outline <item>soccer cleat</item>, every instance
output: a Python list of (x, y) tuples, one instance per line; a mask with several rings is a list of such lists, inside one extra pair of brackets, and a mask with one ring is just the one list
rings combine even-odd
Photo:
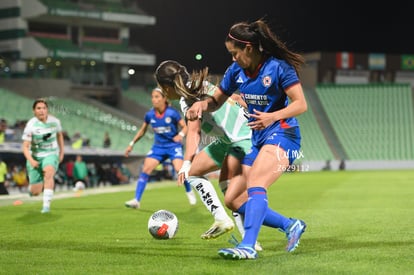
[(213, 239), (217, 238), (222, 235), (234, 229), (234, 225), (233, 221), (229, 220), (226, 221), (215, 221), (211, 227), (204, 233), (201, 236), (202, 239)]
[(50, 213), (50, 208), (48, 207), (43, 207), (41, 211), (42, 214), (49, 213)]
[(195, 195), (193, 191), (191, 190), (190, 192), (186, 192), (190, 205), (195, 205), (197, 200)]
[(219, 250), (218, 253), (220, 256), (226, 259), (238, 260), (247, 259), (255, 259), (259, 256), (258, 255), (254, 248), (246, 247), (237, 247), (235, 248), (224, 248)]
[(125, 202), (125, 206), (129, 208), (139, 209), (140, 207), (140, 202), (138, 201), (135, 198), (133, 199), (129, 201)]
[(292, 222), (288, 229), (287, 228), (286, 236), (288, 240), (288, 243), (286, 247), (286, 251), (288, 252), (292, 252), (298, 247), (300, 240), (301, 235), (303, 234), (306, 228), (306, 225), (304, 221), (296, 219), (292, 219), (291, 218)]
[[(227, 241), (230, 243), (234, 245), (234, 246), (238, 246), (239, 244), (239, 242), (236, 237), (232, 234), (231, 233), (231, 238)], [(263, 251), (263, 247), (261, 246), (260, 242), (256, 241), (254, 248), (257, 251)]]

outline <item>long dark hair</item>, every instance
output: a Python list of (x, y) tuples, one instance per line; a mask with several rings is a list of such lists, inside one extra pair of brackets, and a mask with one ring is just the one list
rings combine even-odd
[(303, 56), (290, 50), (271, 30), (267, 24), (262, 18), (252, 23), (244, 22), (240, 22), (233, 25), (230, 29), (225, 41), (234, 43), (234, 46), (244, 50), (247, 44), (250, 44), (264, 55), (273, 56), (276, 58), (284, 60), (295, 68), (295, 70), (298, 74), (302, 65), (305, 64), (305, 60)]
[(155, 76), (156, 80), (161, 87), (165, 85), (171, 86), (175, 89), (176, 93), (185, 98), (187, 102), (193, 102), (201, 100), (206, 97), (206, 92), (202, 83), (208, 79), (208, 68), (204, 68), (204, 69), (197, 72), (195, 71), (190, 75), (185, 67), (176, 61), (172, 60), (167, 60), (160, 63), (155, 72)]

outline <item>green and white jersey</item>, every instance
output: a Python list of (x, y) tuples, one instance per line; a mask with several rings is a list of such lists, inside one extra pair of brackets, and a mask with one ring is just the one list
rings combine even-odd
[(57, 133), (62, 131), (61, 123), (59, 119), (49, 114), (47, 120), (45, 123), (39, 120), (35, 117), (31, 118), (27, 123), (22, 136), (22, 140), (29, 141), (31, 142), (31, 152), (33, 157), (43, 157), (54, 154), (59, 154), (59, 149), (57, 141)]
[[(213, 112), (205, 112), (203, 115), (201, 127), (203, 132), (209, 136), (220, 137), (227, 137), (232, 142), (236, 142), (247, 139), (251, 139), (251, 130), (247, 125), (247, 114), (245, 109), (232, 99), (228, 98), (226, 102), (217, 110)], [(216, 86), (206, 81), (204, 83), (205, 94), (213, 95)], [(185, 117), (187, 111), (191, 105), (181, 96), (180, 103), (181, 109)]]

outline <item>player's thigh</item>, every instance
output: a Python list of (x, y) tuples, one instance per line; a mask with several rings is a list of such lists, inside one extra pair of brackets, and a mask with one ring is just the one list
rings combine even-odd
[(181, 158), (177, 158), (172, 160), (172, 164), (174, 168), (174, 169), (177, 173), (181, 168), (183, 164), (183, 159)]
[(224, 160), (222, 164), (222, 167), (220, 172), (220, 176), (219, 178), (220, 182), (226, 180), (231, 179), (237, 175), (241, 175), (242, 171), (241, 166), (241, 160), (231, 155), (227, 155)]
[(40, 159), (39, 162), (40, 162), (40, 166), (43, 168), (43, 172), (46, 173), (47, 171), (48, 175), (50, 173), (54, 174), (58, 169), (59, 165), (59, 156), (54, 154), (53, 154)]
[(143, 167), (142, 171), (147, 174), (149, 174), (157, 167), (160, 162), (159, 160), (154, 158), (148, 157), (146, 157), (144, 161)]
[(54, 166), (50, 165), (47, 165), (43, 167), (43, 173), (45, 182), (53, 179), (56, 171)]
[(220, 181), (233, 178), (233, 177), (242, 173), (241, 163), (246, 155), (250, 150), (252, 145), (250, 140), (241, 140), (241, 141), (233, 143), (228, 147), (227, 152), (223, 161), (220, 176)]
[(43, 183), (43, 172), (41, 167), (37, 167), (35, 168), (31, 166), (29, 162), (27, 162), (26, 166), (28, 178), (29, 178), (29, 183), (32, 184)]
[(224, 138), (219, 138), (205, 147), (203, 149), (200, 153), (196, 155), (197, 160), (193, 160), (192, 168), (194, 165), (194, 161), (197, 161), (196, 166), (192, 172), (190, 171), (194, 175), (203, 175), (209, 172), (215, 171), (221, 168), (224, 160), (226, 156), (231, 148), (232, 144), (228, 139)]
[(30, 191), (32, 195), (36, 196), (42, 193), (43, 189), (43, 183), (32, 183), (34, 184), (30, 184)]
[(197, 154), (194, 158), (192, 162), (191, 167), (189, 172), (189, 176), (202, 176), (208, 173), (216, 170), (219, 168), (216, 163), (205, 150), (203, 150)]
[(225, 193), (224, 200), (226, 206), (234, 211), (238, 209), (243, 203), (247, 201), (246, 182), (246, 180), (242, 174), (241, 174), (231, 178), (231, 179), (227, 189)]
[(259, 152), (247, 176), (247, 187), (261, 186), (262, 187), (267, 188), (277, 180), (282, 174), (285, 169), (289, 164), (289, 159), (285, 157), (286, 153), (285, 150), (276, 145), (268, 144), (262, 147)]
[(250, 166), (246, 165), (242, 165), (242, 173), (230, 179), (229, 185), (228, 186), (229, 194), (226, 193), (225, 196), (229, 196), (232, 200), (235, 200), (239, 198), (244, 202), (247, 200), (247, 191), (246, 193), (247, 187), (247, 176), (251, 168)]

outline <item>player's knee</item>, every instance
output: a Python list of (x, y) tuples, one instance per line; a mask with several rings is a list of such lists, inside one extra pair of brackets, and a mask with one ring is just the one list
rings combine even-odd
[(29, 191), (31, 196), (37, 196), (41, 194), (42, 192), (42, 184), (40, 183), (38, 184), (34, 184), (29, 187)]
[(225, 196), (224, 201), (224, 202), (227, 208), (233, 211), (237, 211), (237, 208), (235, 206), (234, 200), (230, 198), (226, 198)]

